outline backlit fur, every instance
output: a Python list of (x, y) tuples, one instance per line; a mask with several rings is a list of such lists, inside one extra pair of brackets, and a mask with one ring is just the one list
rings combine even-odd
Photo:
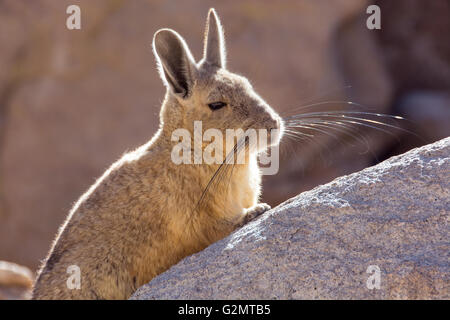
[[(155, 50), (163, 79), (167, 86), (167, 92), (160, 113), (161, 124), (159, 130), (148, 143), (125, 155), (108, 169), (103, 175), (77, 202), (61, 227), (48, 256), (40, 269), (32, 294), (33, 299), (127, 299), (135, 290), (185, 257), (203, 249), (212, 243), (228, 235), (244, 221), (254, 208), (259, 208), (258, 200), (261, 190), (261, 176), (257, 163), (257, 150), (252, 150), (245, 164), (236, 165), (228, 182), (217, 185), (199, 210), (195, 210), (201, 195), (219, 165), (195, 164), (174, 164), (171, 160), (171, 153), (174, 143), (171, 139), (174, 129), (183, 128), (193, 131), (193, 122), (200, 119), (203, 123), (203, 130), (210, 128), (225, 129), (246, 128), (281, 128), (281, 121), (277, 114), (255, 93), (247, 79), (224, 69), (225, 56), (222, 31), (216, 13), (211, 9), (208, 19), (216, 19), (214, 26), (219, 37), (210, 41), (219, 45), (219, 58), (214, 52), (209, 55), (218, 61), (209, 61), (206, 57), (186, 70), (184, 65), (175, 70), (165, 69), (164, 62), (171, 63), (178, 58), (157, 56), (164, 50)], [(69, 289), (66, 282), (71, 275), (66, 270), (72, 265), (78, 266), (81, 271), (81, 289)], [(207, 103), (223, 100), (228, 106), (212, 112)], [(178, 41), (175, 32), (166, 29), (158, 32), (171, 32), (164, 41)], [(172, 71), (175, 76), (170, 82), (165, 77)], [(165, 52), (173, 52), (170, 42), (163, 42), (169, 46)], [(193, 59), (182, 55), (181, 59)]]

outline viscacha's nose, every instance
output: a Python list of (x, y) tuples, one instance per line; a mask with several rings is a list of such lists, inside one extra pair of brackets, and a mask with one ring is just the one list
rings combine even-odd
[(263, 122), (266, 128), (270, 130), (273, 129), (280, 129), (281, 125), (281, 120), (279, 116), (272, 110), (266, 107), (264, 111)]

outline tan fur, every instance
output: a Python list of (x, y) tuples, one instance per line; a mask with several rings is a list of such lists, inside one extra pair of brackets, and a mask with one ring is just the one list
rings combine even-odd
[[(217, 51), (210, 54), (218, 64), (205, 58), (188, 70), (189, 88), (181, 94), (176, 92), (178, 84), (171, 85), (167, 78), (172, 69), (164, 69), (166, 60), (162, 59), (160, 67), (163, 80), (167, 81), (168, 89), (161, 110), (161, 126), (151, 141), (132, 152), (125, 155), (108, 169), (104, 174), (77, 202), (62, 226), (46, 260), (39, 272), (33, 291), (32, 299), (127, 299), (135, 290), (185, 257), (203, 249), (212, 243), (226, 236), (236, 228), (267, 209), (267, 205), (259, 204), (261, 178), (257, 163), (257, 150), (252, 150), (245, 164), (235, 166), (229, 182), (218, 184), (208, 197), (205, 205), (195, 210), (202, 192), (219, 166), (203, 164), (177, 165), (171, 161), (171, 153), (174, 143), (170, 140), (174, 129), (185, 128), (192, 132), (194, 120), (203, 120), (204, 129), (217, 128), (223, 130), (230, 128), (276, 128), (282, 125), (278, 116), (254, 91), (246, 79), (225, 70), (223, 43), (219, 43), (222, 56), (217, 58)], [(81, 289), (69, 289), (66, 284), (68, 277), (67, 268), (71, 265), (78, 265), (81, 271)], [(156, 54), (164, 55), (164, 45), (175, 39), (173, 31), (162, 30), (167, 37), (156, 50)], [(224, 100), (228, 106), (216, 111), (209, 110), (208, 103)], [(214, 19), (216, 31), (222, 36), (219, 21), (214, 12), (210, 11), (208, 20)], [(210, 41), (209, 47), (223, 40), (216, 38)]]

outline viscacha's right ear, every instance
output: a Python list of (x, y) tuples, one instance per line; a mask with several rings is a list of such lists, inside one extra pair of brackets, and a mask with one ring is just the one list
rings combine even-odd
[(192, 91), (192, 87), (194, 82), (195, 71), (196, 67), (195, 62), (189, 49), (183, 38), (176, 32), (170, 29), (161, 29), (156, 32), (153, 39), (153, 50), (158, 64), (160, 75), (164, 83), (176, 94), (183, 98), (189, 97)]
[(204, 47), (204, 55), (203, 59), (209, 63), (216, 66), (220, 68), (226, 68), (226, 56), (225, 45), (224, 32), (219, 18), (215, 10), (211, 8), (208, 13), (208, 14), (205, 32)]

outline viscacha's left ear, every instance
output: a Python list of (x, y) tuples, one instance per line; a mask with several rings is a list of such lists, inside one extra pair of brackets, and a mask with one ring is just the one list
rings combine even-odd
[(189, 49), (183, 38), (176, 32), (170, 29), (162, 29), (157, 31), (153, 40), (153, 46), (161, 77), (163, 81), (172, 91), (175, 94), (182, 98), (186, 98), (190, 96), (194, 82), (194, 76), (196, 67), (195, 62)]
[(226, 56), (224, 34), (222, 26), (218, 16), (215, 10), (211, 8), (208, 14), (205, 33), (204, 44), (204, 51), (203, 60), (211, 64), (220, 68), (226, 68)]

